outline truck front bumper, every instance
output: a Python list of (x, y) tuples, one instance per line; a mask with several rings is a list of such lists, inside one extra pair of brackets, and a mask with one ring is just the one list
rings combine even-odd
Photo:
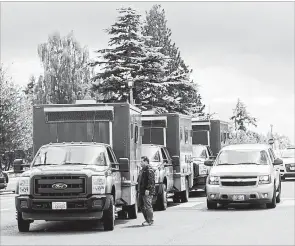
[[(273, 184), (265, 184), (256, 186), (240, 187), (234, 186), (236, 187), (229, 187), (214, 185), (208, 185), (207, 183), (206, 188), (206, 192), (208, 201), (212, 201), (217, 202), (221, 204), (236, 203), (251, 203), (262, 204), (271, 202), (273, 197)], [(236, 200), (234, 199), (234, 195), (242, 195), (244, 196), (244, 200)]]
[[(80, 220), (94, 220), (101, 219), (103, 215), (103, 211), (109, 207), (110, 203), (110, 195), (98, 196), (93, 196), (86, 198), (79, 198), (49, 199), (39, 199), (33, 198), (29, 196), (19, 196), (15, 197), (15, 201), (16, 211), (21, 212), (24, 220), (40, 220), (57, 221)], [(66, 202), (66, 209), (60, 210), (56, 210), (52, 209), (52, 202)]]

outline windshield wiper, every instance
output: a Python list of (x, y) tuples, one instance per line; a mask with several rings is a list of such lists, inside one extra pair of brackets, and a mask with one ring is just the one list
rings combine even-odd
[(79, 162), (67, 162), (63, 163), (63, 165), (87, 165), (87, 164)]
[(247, 164), (260, 165), (259, 163), (251, 162), (245, 162), (241, 163), (237, 163), (237, 165), (242, 164)]

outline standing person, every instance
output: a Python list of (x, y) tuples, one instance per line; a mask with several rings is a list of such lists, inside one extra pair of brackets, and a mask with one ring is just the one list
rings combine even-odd
[(152, 205), (153, 197), (155, 194), (155, 175), (153, 170), (149, 164), (149, 160), (148, 157), (144, 156), (141, 159), (141, 166), (142, 168), (139, 174), (138, 182), (139, 200), (139, 205), (145, 219), (145, 222), (142, 223), (143, 226), (147, 226), (152, 225), (154, 221), (153, 218), (153, 207)]

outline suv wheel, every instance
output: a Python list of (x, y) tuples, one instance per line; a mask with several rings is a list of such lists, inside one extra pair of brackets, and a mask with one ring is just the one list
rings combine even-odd
[(272, 202), (271, 203), (267, 203), (266, 206), (268, 208), (275, 208), (276, 206), (276, 188), (274, 187), (273, 195)]
[(162, 190), (161, 194), (157, 197), (157, 209), (161, 211), (163, 211), (167, 209), (167, 189), (166, 184), (162, 184)]
[(21, 212), (17, 212), (17, 219), (19, 232), (29, 232), (30, 226), (30, 221), (25, 220), (22, 218), (22, 214)]
[(115, 209), (113, 196), (111, 196), (110, 201), (109, 208), (103, 212), (103, 222), (104, 230), (106, 231), (110, 231), (114, 230), (115, 214)]
[(218, 206), (217, 202), (209, 201), (207, 198), (207, 207), (209, 210), (216, 209), (217, 209), (217, 204)]

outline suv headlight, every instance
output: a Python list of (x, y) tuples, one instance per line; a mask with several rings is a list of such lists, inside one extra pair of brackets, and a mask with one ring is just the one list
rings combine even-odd
[(209, 184), (214, 185), (219, 185), (220, 181), (220, 178), (217, 176), (210, 176), (209, 179)]
[(269, 184), (271, 182), (271, 178), (270, 175), (261, 175), (263, 176), (259, 176), (259, 184)]
[(22, 195), (29, 195), (30, 191), (30, 177), (20, 177), (18, 182), (19, 188), (19, 194)]
[(106, 181), (106, 177), (104, 176), (92, 176), (92, 194), (103, 194), (105, 193)]

